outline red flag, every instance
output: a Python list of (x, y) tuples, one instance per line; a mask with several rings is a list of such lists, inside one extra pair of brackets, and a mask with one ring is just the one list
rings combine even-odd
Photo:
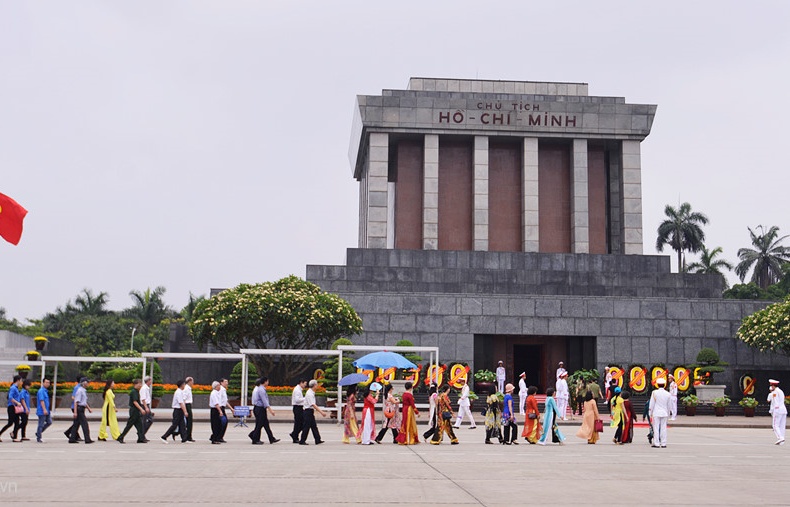
[(23, 228), (23, 221), (28, 211), (11, 198), (1, 193), (0, 194), (0, 235), (7, 241), (15, 245), (19, 244)]

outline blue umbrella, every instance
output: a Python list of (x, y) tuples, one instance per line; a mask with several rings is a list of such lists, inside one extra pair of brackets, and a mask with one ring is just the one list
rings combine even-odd
[(368, 375), (360, 373), (354, 373), (345, 376), (338, 382), (338, 386), (347, 386), (356, 384), (367, 381), (370, 377)]
[(381, 351), (368, 354), (360, 358), (353, 363), (354, 367), (371, 370), (378, 368), (386, 369), (394, 367), (400, 369), (413, 369), (418, 367), (403, 356), (393, 352), (385, 351)]

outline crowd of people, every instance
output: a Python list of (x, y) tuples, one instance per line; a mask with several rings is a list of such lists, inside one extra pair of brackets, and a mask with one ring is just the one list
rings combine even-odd
[[(347, 388), (343, 415), (343, 444), (380, 445), (389, 432), (395, 445), (412, 445), (421, 443), (417, 423), (420, 413), (415, 402), (412, 382), (406, 382), (405, 391), (399, 397), (389, 383), (381, 391), (366, 387), (360, 392), (356, 384)], [(578, 412), (583, 418), (576, 435), (591, 444), (598, 443), (604, 427), (598, 404), (606, 402), (610, 413), (609, 426), (614, 429), (612, 442), (619, 445), (632, 443), (637, 417), (629, 391), (621, 389), (606, 370), (604, 394), (597, 382), (580, 381), (575, 387), (575, 396), (571, 414)], [(557, 422), (567, 419), (569, 398), (568, 374), (562, 362), (558, 364), (555, 387), (547, 387), (543, 415), (539, 410), (536, 386), (527, 386), (524, 371), (519, 376), (518, 414), (524, 418), (520, 436), (530, 444), (546, 445), (552, 443), (563, 445), (566, 440)], [(152, 378), (133, 379), (128, 402), (129, 417), (122, 432), (118, 423), (113, 380), (108, 380), (103, 388), (99, 441), (115, 440), (122, 444), (132, 428), (136, 430), (138, 443), (148, 443), (146, 435), (154, 420), (152, 409)], [(424, 441), (434, 445), (441, 444), (446, 435), (452, 445), (459, 444), (454, 430), (460, 429), (464, 419), (469, 419), (469, 430), (477, 427), (470, 406), (470, 389), (462, 379), (456, 418), (450, 397), (451, 385), (430, 386), (428, 400), (428, 429), (421, 434)], [(502, 380), (502, 391), (487, 396), (485, 411), (485, 444), (518, 445), (518, 421), (514, 396), (515, 386)], [(659, 377), (643, 412), (649, 423), (648, 441), (653, 447), (667, 448), (667, 424), (677, 416), (677, 385), (670, 374), (667, 380)], [(311, 433), (316, 446), (323, 443), (316, 421), (316, 412), (325, 418), (328, 413), (316, 404), (317, 380), (299, 380), (292, 392), (293, 430), (290, 434), (293, 444), (308, 445), (307, 438)], [(169, 426), (159, 439), (166, 444), (178, 437), (183, 444), (193, 443), (193, 377), (187, 377), (176, 382), (171, 405), (173, 411)], [(31, 409), (31, 381), (15, 375), (8, 392), (7, 423), (0, 430), (0, 437), (11, 427), (11, 439), (16, 442), (27, 441), (27, 425)], [(248, 435), (253, 445), (263, 445), (261, 438), (264, 431), (270, 445), (279, 442), (272, 432), (269, 417), (276, 417), (267, 392), (270, 380), (265, 376), (256, 380), (251, 399), (251, 407), (255, 422), (254, 428)], [(70, 443), (93, 443), (86, 414), (94, 411), (88, 401), (86, 378), (80, 376), (72, 392), (71, 400), (72, 424), (64, 433)], [(224, 444), (231, 406), (227, 395), (228, 379), (213, 381), (209, 401), (212, 444)], [(787, 410), (778, 381), (771, 379), (768, 400), (777, 445), (784, 445)], [(45, 378), (37, 392), (35, 408), (38, 423), (35, 435), (37, 442), (43, 442), (43, 434), (52, 423), (49, 379)], [(381, 424), (378, 433), (376, 410), (381, 395), (383, 404)], [(357, 418), (357, 404), (362, 400), (361, 420)]]

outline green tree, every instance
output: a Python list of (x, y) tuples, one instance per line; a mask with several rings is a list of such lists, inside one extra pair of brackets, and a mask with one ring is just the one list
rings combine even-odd
[(165, 304), (163, 298), (166, 290), (163, 286), (159, 286), (152, 290), (149, 288), (142, 292), (133, 290), (129, 293), (133, 301), (133, 306), (124, 311), (125, 315), (134, 319), (137, 321), (143, 333), (160, 323), (164, 319), (170, 317), (177, 316), (170, 307)]
[(790, 356), (790, 296), (783, 301), (771, 305), (745, 318), (737, 333), (737, 337), (750, 346), (764, 352), (769, 351)]
[[(324, 380), (320, 383), (328, 390), (335, 390), (337, 386), (339, 369), (339, 357), (333, 356), (323, 362), (324, 370)], [(353, 365), (355, 353), (352, 351), (346, 351), (343, 355), (343, 376), (353, 373), (357, 370)], [(353, 345), (353, 342), (347, 338), (342, 337), (335, 340), (330, 347), (333, 350), (337, 350), (338, 346), (343, 345)]]
[(82, 292), (75, 298), (75, 302), (73, 306), (67, 303), (67, 307), (71, 312), (83, 315), (92, 315), (99, 316), (109, 313), (106, 307), (109, 301), (108, 293), (100, 292), (95, 297), (90, 289), (84, 288)]
[[(325, 349), (339, 337), (355, 335), (362, 331), (362, 321), (352, 307), (340, 297), (323, 291), (317, 286), (292, 275), (277, 281), (258, 284), (242, 284), (198, 303), (190, 323), (190, 331), (199, 348), (210, 344), (220, 350), (229, 352), (244, 348), (279, 349)], [(290, 376), (297, 376), (307, 370), (312, 363), (307, 356), (278, 356), (258, 355), (253, 357), (258, 370), (274, 378)]]
[(684, 251), (697, 252), (701, 250), (704, 244), (705, 235), (700, 225), (706, 225), (709, 221), (706, 215), (698, 212), (692, 212), (690, 203), (685, 202), (676, 209), (670, 205), (666, 206), (664, 212), (667, 218), (658, 226), (656, 248), (658, 252), (662, 252), (665, 245), (669, 246), (677, 252), (679, 272), (685, 271)]
[(730, 270), (733, 270), (733, 265), (727, 260), (715, 258), (723, 252), (722, 247), (717, 247), (710, 251), (703, 245), (701, 249), (700, 260), (690, 263), (686, 269), (689, 273), (712, 274), (719, 274), (724, 280), (726, 288), (728, 285), (722, 269)]
[(763, 289), (779, 281), (783, 273), (782, 268), (783, 264), (790, 260), (790, 248), (779, 245), (787, 236), (777, 238), (779, 230), (776, 226), (770, 227), (766, 233), (762, 225), (759, 225), (760, 233), (756, 234), (752, 229), (748, 228), (753, 248), (740, 248), (737, 253), (740, 261), (734, 270), (743, 282), (749, 271), (753, 267), (751, 281)]
[(207, 298), (203, 295), (196, 297), (190, 292), (188, 301), (186, 306), (181, 310), (180, 314), (184, 319), (186, 321), (191, 321), (194, 311), (194, 309), (198, 306), (196, 305)]

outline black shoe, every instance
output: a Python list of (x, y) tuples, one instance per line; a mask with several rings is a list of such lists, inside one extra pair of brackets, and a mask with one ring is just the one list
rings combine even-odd
[(195, 442), (195, 440), (190, 438), (191, 439), (186, 440), (190, 442)]
[(271, 439), (270, 444), (274, 444), (280, 441), (280, 439), (276, 439), (276, 438), (272, 440)]
[(99, 438), (96, 440), (104, 442), (106, 441), (106, 438)]
[(228, 443), (223, 439), (221, 439), (217, 441), (220, 443)]
[(73, 444), (80, 443), (76, 440), (69, 440), (69, 442), (67, 443)]
[(308, 443), (304, 442), (298, 442), (299, 445), (309, 445)]
[(147, 443), (150, 441), (146, 439), (147, 440), (138, 440), (137, 442), (138, 444), (143, 443)]
[(492, 444), (493, 446), (493, 442), (489, 441), (491, 440), (487, 440), (486, 439), (485, 444)]
[(325, 441), (321, 440), (314, 443), (317, 445), (319, 445), (325, 443)]
[(124, 443), (124, 439), (123, 437), (119, 437), (117, 440), (118, 443), (120, 444), (124, 444), (125, 442)]
[(259, 440), (260, 441), (254, 441), (253, 440), (252, 445), (262, 445), (265, 443), (263, 442)]
[(90, 444), (94, 443), (94, 440), (87, 440), (86, 439), (85, 444)]
[(221, 444), (221, 442), (219, 441), (213, 441), (210, 443), (215, 444)]

